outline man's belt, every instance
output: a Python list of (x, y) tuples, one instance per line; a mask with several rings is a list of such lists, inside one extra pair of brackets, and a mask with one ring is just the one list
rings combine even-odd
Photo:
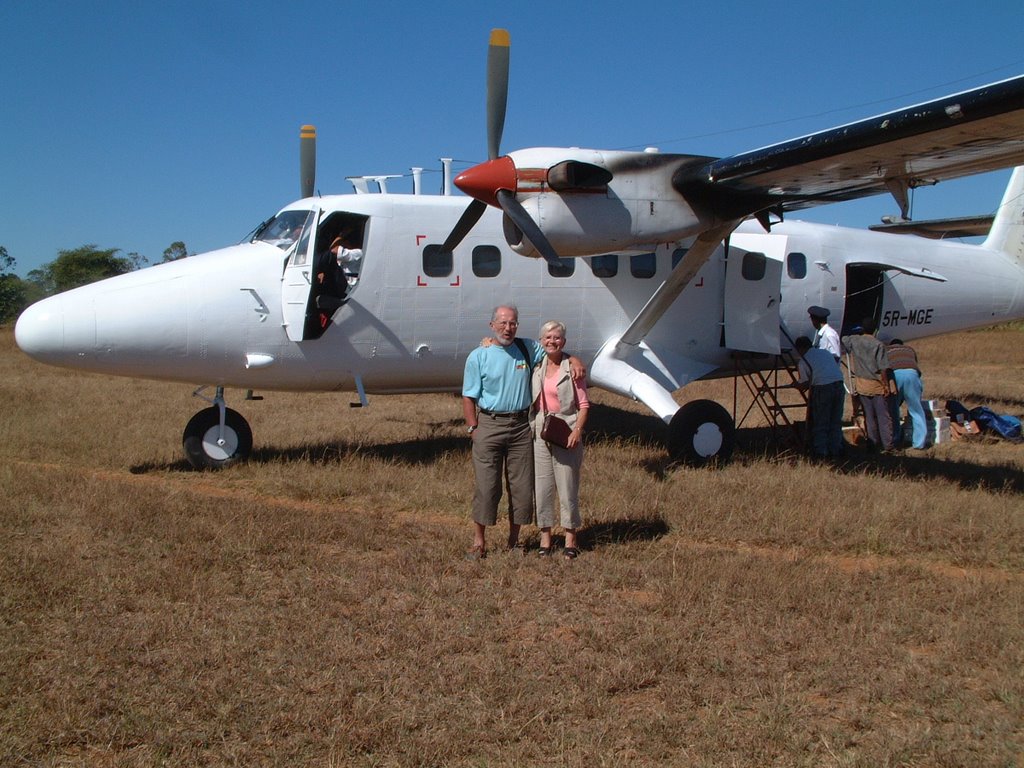
[(525, 417), (528, 413), (528, 409), (510, 412), (495, 412), (480, 408), (480, 413), (493, 417), (500, 418), (506, 418)]

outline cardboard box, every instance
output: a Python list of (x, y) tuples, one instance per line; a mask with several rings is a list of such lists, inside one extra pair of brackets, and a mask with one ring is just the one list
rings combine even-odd
[(957, 440), (972, 439), (978, 437), (981, 433), (980, 429), (976, 421), (972, 420), (967, 420), (962, 423), (958, 422), (951, 423), (951, 440)]
[(927, 420), (927, 431), (926, 440), (928, 444), (938, 444), (950, 442), (952, 438), (951, 421), (948, 417), (939, 417)]

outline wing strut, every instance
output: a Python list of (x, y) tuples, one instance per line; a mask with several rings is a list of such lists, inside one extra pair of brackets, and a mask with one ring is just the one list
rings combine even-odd
[(635, 346), (640, 343), (704, 265), (718, 246), (739, 224), (741, 220), (734, 220), (708, 230), (699, 235), (684, 257), (674, 269), (666, 281), (659, 287), (620, 338), (620, 343)]

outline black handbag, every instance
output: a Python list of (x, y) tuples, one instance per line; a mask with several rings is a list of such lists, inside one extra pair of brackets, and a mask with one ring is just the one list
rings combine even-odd
[[(547, 410), (546, 401), (542, 391), (540, 398), (544, 419), (540, 434), (541, 438), (550, 443), (567, 449), (572, 430), (568, 423), (561, 417)], [(575, 390), (574, 392), (574, 403), (575, 401)]]
[(545, 411), (544, 420), (540, 434), (541, 438), (548, 442), (564, 448), (568, 448), (568, 443), (572, 430), (566, 421), (557, 415)]

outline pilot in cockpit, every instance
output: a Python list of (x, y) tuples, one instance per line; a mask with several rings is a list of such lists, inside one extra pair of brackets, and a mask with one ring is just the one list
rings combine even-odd
[(315, 273), (315, 306), (318, 311), (321, 328), (325, 328), (331, 315), (345, 302), (348, 292), (358, 279), (360, 263), (363, 253), (351, 229), (345, 229), (332, 239), (328, 248), (317, 253)]
[(346, 229), (333, 239), (329, 248), (344, 275), (349, 286), (353, 286), (358, 279), (360, 263), (363, 256), (363, 251), (356, 240), (352, 229)]

